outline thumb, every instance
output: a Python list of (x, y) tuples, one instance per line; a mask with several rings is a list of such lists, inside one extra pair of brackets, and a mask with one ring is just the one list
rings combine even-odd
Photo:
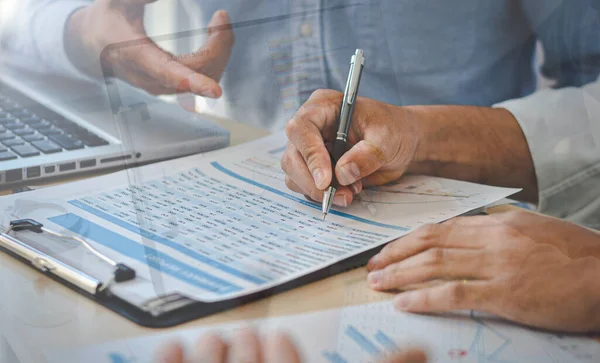
[(355, 145), (340, 159), (336, 165), (335, 173), (338, 180), (344, 186), (352, 184), (359, 180), (368, 176), (382, 167), (386, 160), (385, 154), (380, 147), (373, 142), (368, 140), (362, 140)]
[(331, 159), (325, 145), (325, 140), (332, 140), (335, 136), (333, 125), (338, 116), (342, 95), (340, 92), (329, 90), (316, 90), (303, 106), (299, 109), (286, 126), (285, 131), (289, 140), (302, 155), (318, 189), (323, 190), (328, 187), (332, 179), (332, 174)]
[(222, 9), (214, 13), (208, 26), (208, 37), (202, 47), (196, 52), (190, 56), (180, 58), (182, 63), (188, 67), (213, 79), (218, 82), (226, 68), (228, 63), (235, 40), (234, 34), (228, 13)]
[(209, 36), (216, 33), (220, 31), (228, 31), (232, 29), (232, 26), (229, 15), (226, 10), (217, 10), (212, 16), (209, 22), (208, 27), (208, 34)]

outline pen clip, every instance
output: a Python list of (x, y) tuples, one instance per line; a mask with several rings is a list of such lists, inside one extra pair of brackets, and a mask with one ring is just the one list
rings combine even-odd
[(362, 67), (364, 66), (364, 53), (362, 49), (357, 49), (354, 55), (352, 56), (351, 61), (350, 73), (348, 81), (347, 90), (347, 97), (346, 102), (350, 105), (354, 103), (357, 95), (358, 87), (362, 71)]

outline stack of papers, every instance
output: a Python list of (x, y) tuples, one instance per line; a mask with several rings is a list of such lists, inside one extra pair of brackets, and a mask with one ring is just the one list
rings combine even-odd
[[(83, 236), (98, 250), (112, 259), (129, 265), (138, 272), (135, 281), (117, 284), (110, 291), (138, 307), (156, 297), (178, 293), (196, 301), (214, 302), (246, 295), (293, 280), (389, 242), (424, 224), (440, 222), (487, 205), (514, 193), (516, 189), (498, 188), (432, 177), (408, 176), (394, 184), (363, 191), (348, 208), (333, 208), (326, 221), (322, 220), (320, 205), (288, 190), (284, 182), (285, 176), (280, 167), (280, 159), (287, 140), (282, 133), (230, 149), (168, 161), (69, 184), (3, 197), (0, 202), (1, 222), (5, 226), (13, 219), (32, 218), (57, 231)], [(27, 232), (19, 232), (19, 238), (27, 239), (32, 246), (101, 281), (108, 281), (113, 269), (76, 243)]]

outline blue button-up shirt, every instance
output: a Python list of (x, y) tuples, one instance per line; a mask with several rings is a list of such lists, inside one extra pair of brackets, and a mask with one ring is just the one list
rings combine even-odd
[(240, 28), (236, 32), (236, 44), (224, 81), (227, 94), (225, 107), (238, 119), (272, 129), (281, 129), (293, 113), (317, 88), (344, 89), (350, 58), (356, 48), (365, 49), (366, 67), (360, 90), (360, 95), (397, 105), (424, 104), (463, 104), (487, 106), (509, 99), (519, 98), (534, 92), (536, 84), (535, 55), (536, 41), (540, 40), (545, 49), (544, 74), (555, 81), (558, 86), (580, 86), (596, 79), (600, 70), (598, 59), (600, 52), (600, 35), (597, 15), (592, 12), (590, 1), (537, 0), (499, 1), (463, 0), (458, 1), (438, 0), (323, 1), (305, 0), (282, 1), (237, 0), (187, 0), (188, 15), (196, 10), (207, 18), (220, 7), (228, 10), (234, 22), (240, 23), (258, 19), (296, 14), (286, 19)]
[[(236, 25), (236, 43), (223, 80), (225, 99), (208, 105), (241, 121), (272, 130), (282, 129), (292, 114), (317, 88), (344, 89), (350, 58), (356, 48), (364, 48), (367, 61), (359, 95), (398, 105), (423, 104), (464, 104), (486, 106), (532, 94), (536, 85), (535, 41), (540, 40), (545, 50), (543, 73), (559, 87), (580, 86), (596, 79), (600, 69), (600, 37), (598, 11), (600, 0), (364, 0), (360, 1), (338, 0), (182, 0), (173, 2), (184, 6), (176, 22), (177, 31), (205, 26), (215, 10), (226, 9)], [(0, 38), (9, 45), (49, 68), (77, 75), (62, 50), (64, 22), (74, 9), (89, 4), (92, 0), (23, 0), (21, 21)], [(203, 36), (182, 39), (191, 51), (202, 45)]]
[[(282, 129), (294, 112), (317, 88), (343, 90), (348, 72), (350, 57), (357, 47), (365, 50), (366, 64), (359, 94), (395, 105), (428, 104), (461, 104), (504, 107), (514, 114), (528, 141), (538, 180), (540, 210), (600, 229), (600, 87), (598, 83), (582, 86), (597, 79), (600, 69), (600, 0), (364, 0), (355, 2), (346, 0), (180, 0), (185, 7), (178, 30), (206, 25), (213, 12), (219, 9), (227, 10), (236, 26), (236, 43), (222, 82), (225, 92), (222, 101), (208, 101), (208, 107), (243, 122), (274, 130)], [(24, 59), (37, 67), (81, 77), (63, 52), (63, 29), (68, 16), (77, 8), (90, 3), (85, 0), (23, 0), (22, 12), (13, 19), (16, 25), (0, 34), (5, 49), (25, 55)], [(536, 44), (539, 40), (544, 49), (543, 74), (554, 82), (557, 90), (536, 91)], [(188, 43), (188, 52), (202, 45), (202, 36), (181, 40)], [(256, 21), (270, 17), (276, 17), (268, 22)]]

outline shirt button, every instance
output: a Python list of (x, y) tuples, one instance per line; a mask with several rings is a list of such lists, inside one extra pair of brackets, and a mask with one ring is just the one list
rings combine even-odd
[(312, 36), (313, 32), (313, 28), (312, 25), (308, 23), (303, 23), (305, 24), (301, 24), (300, 29), (300, 34), (304, 37), (308, 37)]

